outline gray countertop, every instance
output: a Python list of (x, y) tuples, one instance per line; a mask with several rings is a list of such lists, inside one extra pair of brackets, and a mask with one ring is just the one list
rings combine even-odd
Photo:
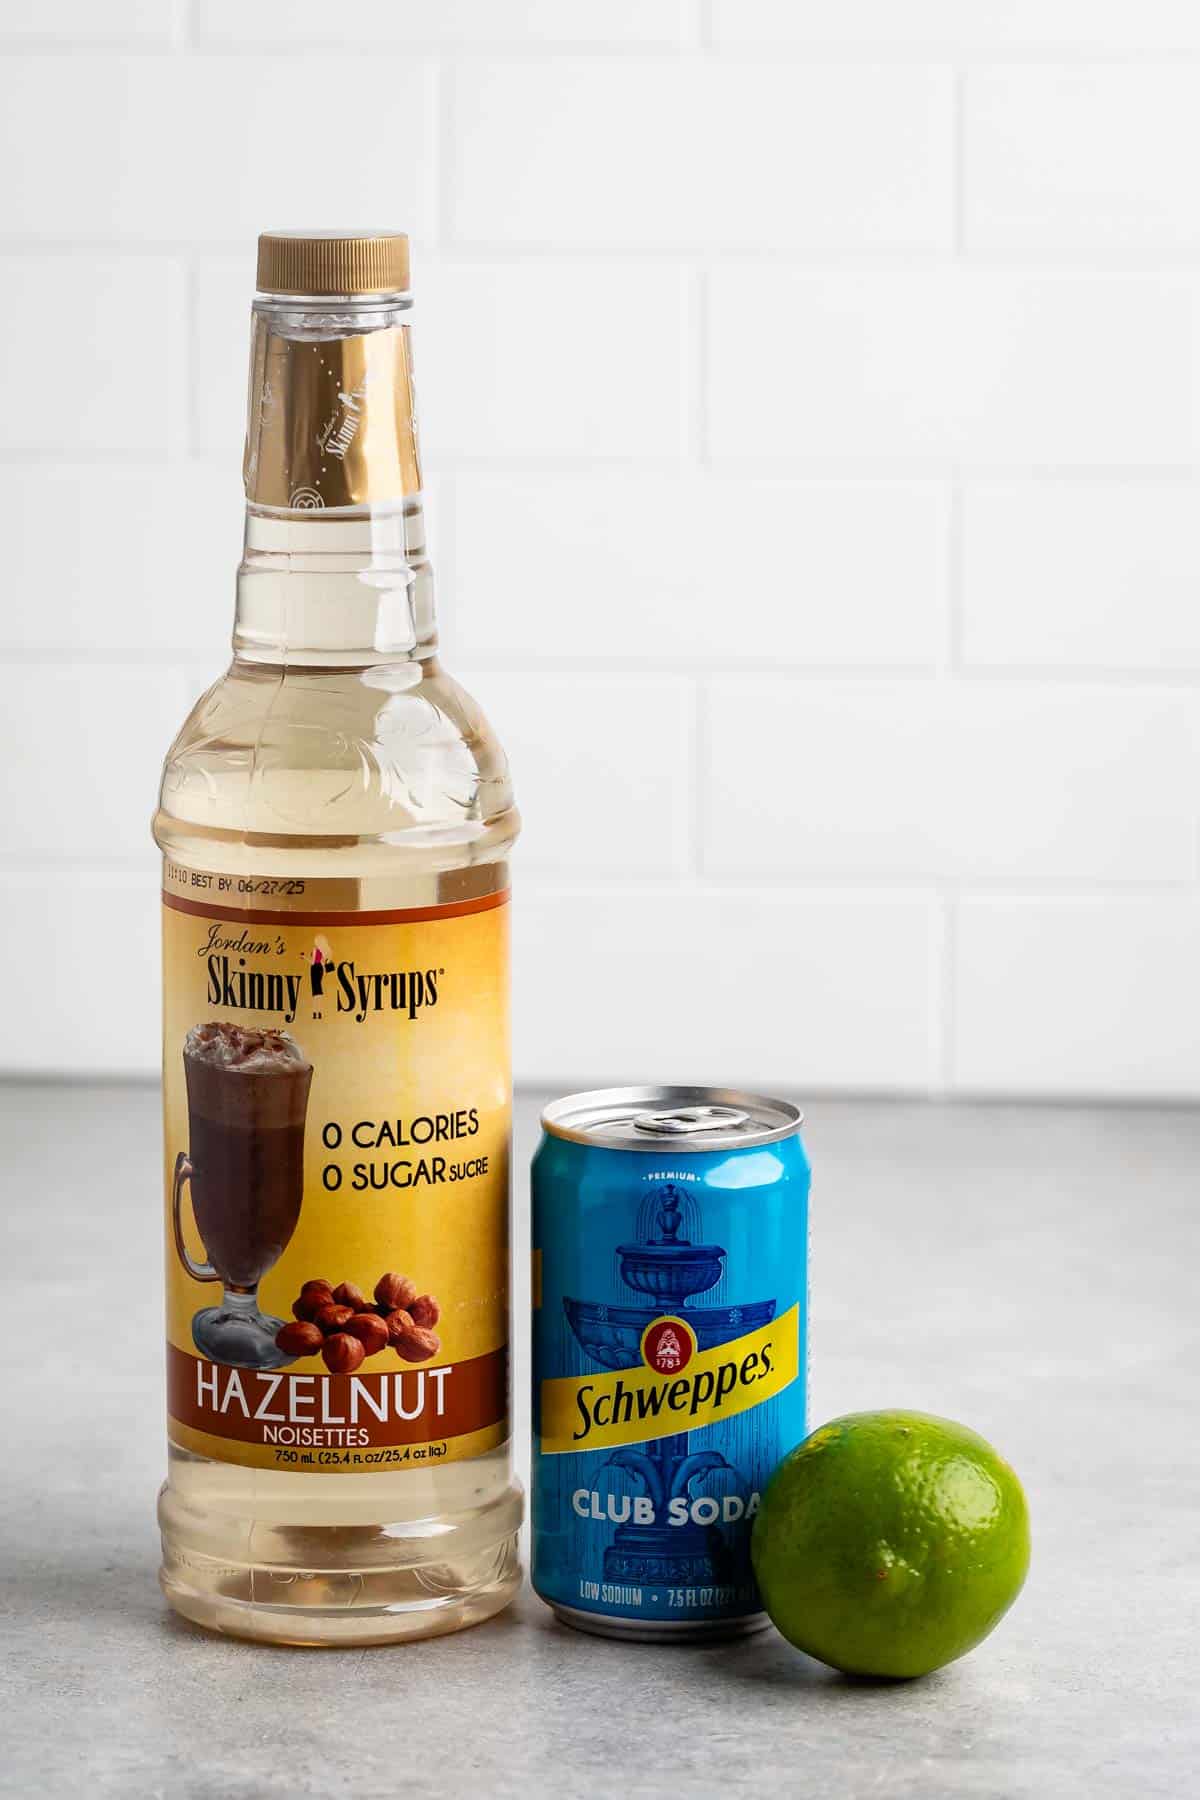
[[(6, 1196), (5, 1466), (1, 1792), (168, 1796), (641, 1795), (1177, 1796), (1200, 1787), (1200, 1435), (1197, 1431), (1200, 1112), (814, 1103), (806, 1133), (815, 1168), (813, 1417), (897, 1404), (959, 1417), (998, 1443), (1024, 1479), (1033, 1515), (1034, 1562), (1025, 1593), (995, 1635), (972, 1656), (917, 1684), (851, 1683), (791, 1650), (774, 1632), (731, 1646), (668, 1649), (606, 1642), (563, 1629), (526, 1589), (510, 1613), (480, 1629), (418, 1645), (353, 1652), (270, 1650), (203, 1634), (173, 1619), (158, 1596), (154, 1498), (162, 1467), (158, 1101), (144, 1087), (12, 1086), (0, 1090)], [(517, 1272), (525, 1270), (522, 1178), (536, 1134), (534, 1100), (518, 1105)], [(100, 1384), (82, 1382), (80, 1350), (103, 1343)], [(517, 1393), (528, 1375), (518, 1329)], [(517, 1438), (524, 1458), (527, 1407), (521, 1404)]]

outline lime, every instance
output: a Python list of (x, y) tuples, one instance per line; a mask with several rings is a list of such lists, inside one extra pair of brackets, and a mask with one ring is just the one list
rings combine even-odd
[(767, 1611), (782, 1634), (798, 1648), (842, 1671), (867, 1675), (915, 1678), (964, 1655), (988, 1635), (1015, 1600), (1024, 1582), (1030, 1555), (1028, 1512), (1022, 1487), (1013, 1470), (983, 1438), (958, 1423), (918, 1412), (882, 1411), (846, 1415), (818, 1429), (784, 1459), (768, 1485), (752, 1533), (752, 1561)]

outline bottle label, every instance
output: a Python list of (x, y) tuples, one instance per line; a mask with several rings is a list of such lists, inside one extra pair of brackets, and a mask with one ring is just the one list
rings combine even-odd
[(508, 1214), (510, 1112), (507, 893), (400, 912), (335, 911), (316, 898), (329, 884), (197, 873), (167, 862), (164, 897), (164, 1068), (168, 1410), (172, 1440), (207, 1457), (251, 1466), (314, 1473), (364, 1473), (477, 1455), (507, 1438)]

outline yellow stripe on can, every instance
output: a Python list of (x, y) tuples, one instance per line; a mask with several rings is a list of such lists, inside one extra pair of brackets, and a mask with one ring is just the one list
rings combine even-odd
[(547, 1379), (541, 1383), (541, 1454), (577, 1453), (648, 1442), (704, 1427), (744, 1413), (782, 1393), (800, 1374), (798, 1305), (755, 1331), (694, 1355), (678, 1374), (666, 1376), (646, 1366), (601, 1374)]

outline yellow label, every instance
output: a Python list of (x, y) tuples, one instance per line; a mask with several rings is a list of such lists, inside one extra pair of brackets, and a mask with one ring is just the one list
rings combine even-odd
[(250, 1466), (322, 1473), (360, 1473), (476, 1455), (507, 1437), (508, 1215), (510, 1112), (507, 895), (385, 914), (320, 909), (317, 886), (198, 875), (168, 863), (164, 899), (164, 1076), (168, 1405), (172, 1437), (203, 1454)]
[[(641, 1342), (647, 1365), (599, 1375), (546, 1379), (541, 1386), (541, 1449), (544, 1454), (576, 1453), (656, 1440), (712, 1424), (743, 1413), (781, 1393), (799, 1374), (799, 1308), (794, 1305), (788, 1312), (755, 1331), (709, 1349), (682, 1356), (679, 1344), (695, 1347), (695, 1335), (684, 1321), (665, 1315), (648, 1326)], [(667, 1327), (672, 1329), (673, 1356), (649, 1361), (649, 1341), (654, 1333), (660, 1343)]]

